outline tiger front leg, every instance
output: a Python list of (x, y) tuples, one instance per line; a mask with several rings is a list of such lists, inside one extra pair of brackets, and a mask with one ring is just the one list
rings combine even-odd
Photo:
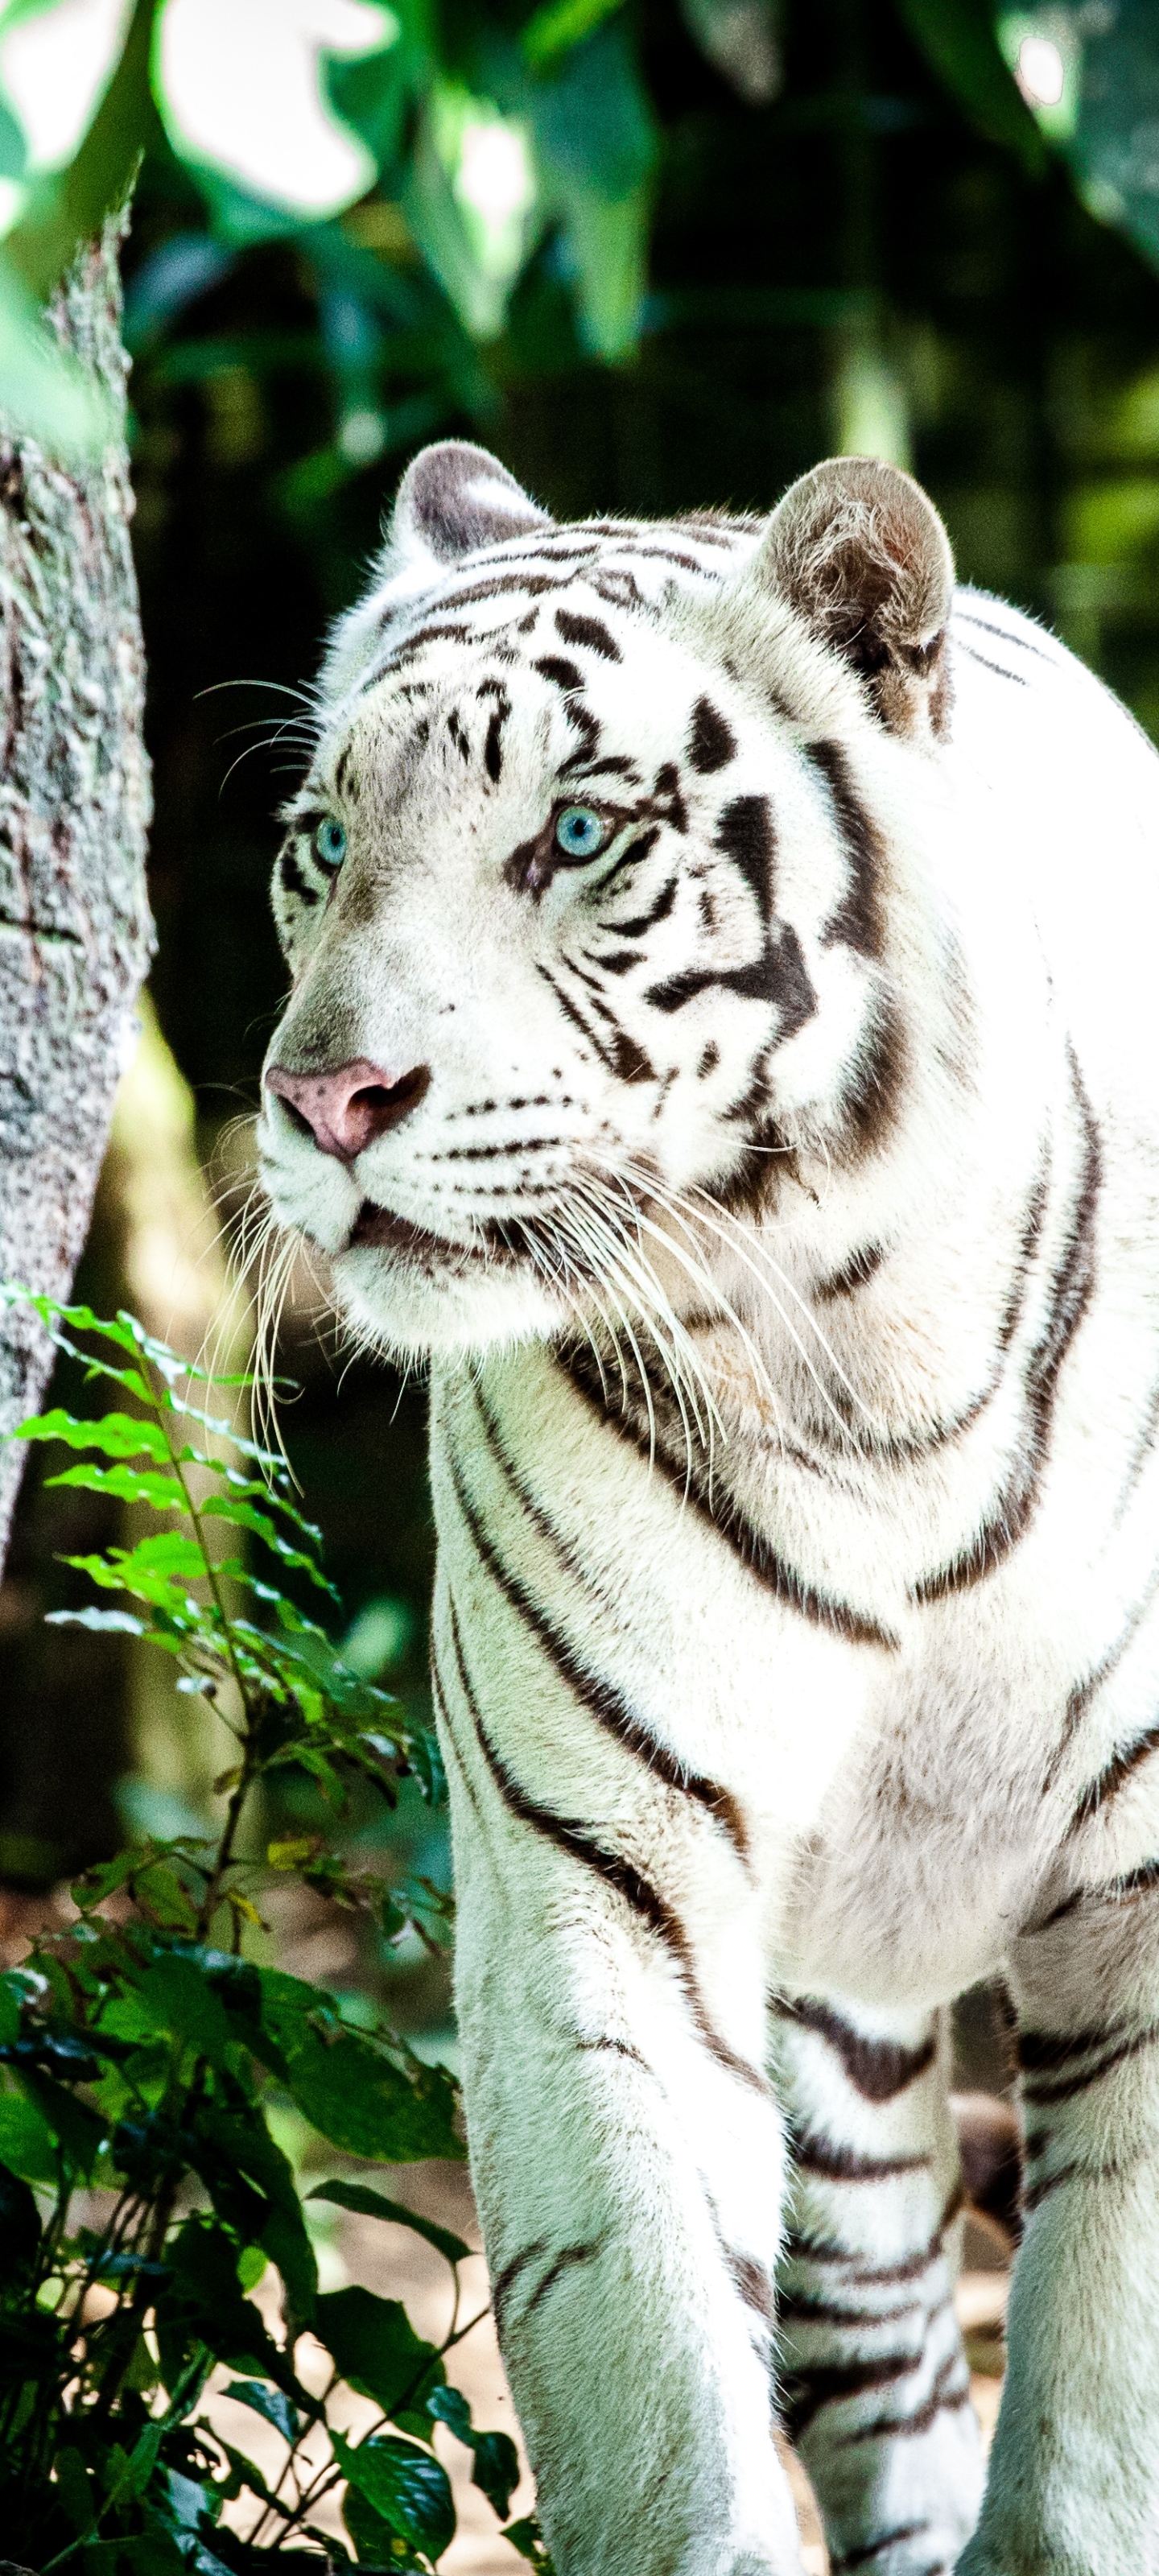
[(961, 2196), (957, 2139), (948, 2104), (944, 2016), (871, 2012), (835, 1998), (801, 1997), (780, 2003), (775, 2024), (775, 2048), (794, 2159), (789, 2230), (779, 2275), (782, 2404), (786, 2426), (809, 2471), (820, 2504), (834, 2576), (947, 2576), (977, 2517), (983, 2478), (981, 2447), (953, 2300)]
[(739, 2023), (764, 2028), (759, 1966), (754, 1956), (751, 1997), (733, 1991), (728, 2016), (702, 1986), (693, 1944), (682, 1949), (640, 1870), (614, 1853), (614, 1840), (534, 1802), (500, 1756), (474, 1686), (469, 1648), (444, 1600), (437, 1617), (439, 1695), (450, 1786), (458, 1896), (457, 1993), (471, 2162), (491, 2270), (500, 2343), (537, 2481), (539, 2511), (558, 2576), (802, 2576), (792, 2498), (772, 2440), (769, 2370), (783, 2149), (781, 2120), (770, 2089), (737, 2037)]
[(1011, 1977), (1019, 2009), (1025, 2139), (1025, 2231), (1015, 2266), (1007, 2322), (1007, 2370), (979, 2531), (960, 2562), (959, 2576), (1144, 2576), (1159, 2563), (1159, 1892), (1153, 1864), (1093, 1892), (1018, 1942), (1011, 1957)]

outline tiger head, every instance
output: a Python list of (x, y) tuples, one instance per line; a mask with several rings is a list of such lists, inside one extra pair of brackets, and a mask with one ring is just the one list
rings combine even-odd
[(338, 625), (320, 679), (315, 757), (287, 811), (272, 900), (293, 986), (264, 1067), (259, 1138), (262, 1177), (275, 1217), (328, 1255), (336, 1302), (358, 1331), (400, 1354), (474, 1349), (591, 1320), (608, 1294), (640, 1304), (667, 1260), (666, 1294), (689, 1298), (716, 1212), (785, 1225), (818, 1198), (808, 1171), (855, 1171), (886, 1149), (905, 1047), (900, 950), (921, 936), (904, 846), (936, 785), (949, 697), (943, 644), (953, 578), (949, 544), (932, 504), (902, 472), (855, 458), (823, 464), (794, 485), (767, 522), (706, 514), (658, 524), (604, 519), (559, 526), (481, 449), (451, 442), (425, 450), (405, 475), (370, 595)]

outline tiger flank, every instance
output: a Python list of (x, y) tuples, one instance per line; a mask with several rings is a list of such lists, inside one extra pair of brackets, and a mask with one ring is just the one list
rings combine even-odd
[[(274, 902), (293, 987), (266, 1061), (259, 1146), (273, 1216), (327, 1256), (334, 1303), (361, 1344), (430, 1364), (438, 1552), (433, 1682), (450, 1786), (460, 1923), (457, 1978), (471, 2151), (502, 2343), (558, 2576), (790, 2576), (802, 2564), (774, 2419), (805, 2457), (838, 2576), (1145, 2576), (1159, 2564), (1159, 760), (1121, 708), (1050, 636), (1003, 602), (955, 587), (947, 535), (922, 490), (894, 468), (843, 458), (805, 475), (765, 521), (712, 514), (557, 525), (481, 450), (444, 443), (409, 468), (369, 597), (337, 626), (317, 691), (317, 745), (275, 871)], [(997, 1972), (1015, 1997), (1025, 2125), (1025, 2230), (1010, 2300), (1008, 2377), (987, 2476), (952, 2301), (962, 2191), (947, 2098), (946, 2005)]]

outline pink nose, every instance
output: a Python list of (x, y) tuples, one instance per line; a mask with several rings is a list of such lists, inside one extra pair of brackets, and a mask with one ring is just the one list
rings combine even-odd
[(368, 1059), (356, 1059), (321, 1073), (295, 1072), (276, 1065), (266, 1069), (266, 1087), (280, 1098), (300, 1125), (310, 1133), (319, 1151), (351, 1163), (374, 1139), (402, 1123), (426, 1093), (431, 1079), (430, 1067), (418, 1066), (394, 1080)]

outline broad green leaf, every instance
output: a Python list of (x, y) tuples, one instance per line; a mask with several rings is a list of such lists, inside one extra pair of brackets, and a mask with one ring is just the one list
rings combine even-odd
[(318, 2297), (314, 2330), (333, 2357), (343, 2378), (391, 2414), (404, 2403), (414, 2406), (422, 2401), (434, 2382), (441, 2382), (445, 2373), (435, 2348), (416, 2335), (401, 2302), (380, 2297), (357, 2285)]
[(61, 1407), (27, 1419), (10, 1436), (19, 1440), (58, 1440), (76, 1449), (97, 1451), (111, 1458), (126, 1459), (147, 1455), (160, 1465), (168, 1464), (169, 1452), (160, 1424), (115, 1412), (90, 1420), (74, 1418)]
[(623, 0), (543, 0), (523, 26), (519, 39), (524, 58), (532, 72), (549, 71), (577, 44), (592, 34), (599, 25), (623, 6)]
[(238, 2380), (228, 2384), (222, 2394), (246, 2406), (272, 2424), (291, 2448), (296, 2444), (303, 2426), (304, 2419), (282, 2390), (255, 2380)]
[(412, 2210), (408, 2205), (398, 2202), (367, 2186), (347, 2181), (344, 2177), (335, 2177), (315, 2187), (308, 2195), (308, 2199), (326, 2201), (355, 2212), (404, 2225), (434, 2247), (453, 2265), (468, 2257), (474, 2250), (457, 2236)]
[(224, 2072), (233, 2067), (236, 2044), (226, 2012), (202, 1968), (194, 1957), (168, 1949), (152, 1959), (139, 1987), (140, 2002), (159, 2030), (168, 2030), (185, 2040)]
[(73, 1487), (106, 1494), (133, 1504), (145, 1504), (157, 1510), (187, 1510), (186, 1498), (179, 1480), (171, 1474), (139, 1469), (125, 1463), (107, 1468), (85, 1462), (44, 1480), (49, 1487)]
[(198, 2142), (211, 2148), (216, 2158), (216, 2169), (190, 2151), (224, 2216), (231, 2215), (220, 2189), (223, 2178), (240, 2176), (262, 2196), (266, 2210), (256, 2225), (242, 2226), (239, 2212), (239, 2230), (251, 2235), (280, 2270), (295, 2320), (301, 2325), (312, 2321), (317, 2290), (317, 2267), (289, 2161), (275, 2143), (259, 2110), (227, 2112), (212, 2100), (199, 2106), (194, 2124)]
[(355, 2448), (336, 2430), (332, 2435), (335, 2455), (346, 2476), (393, 2530), (437, 2560), (455, 2534), (455, 2516), (449, 2481), (441, 2463), (430, 2453), (395, 2436), (371, 2436)]
[[(107, 2144), (108, 2134), (106, 2123), (79, 2096), (35, 2066), (20, 2065), (17, 2079), (76, 2174), (87, 2182), (93, 2179)], [(0, 2126), (0, 2153), (4, 2152), (3, 2130)], [(6, 2160), (17, 2163), (15, 2155)]]
[(435, 2389), (427, 2399), (427, 2412), (433, 2418), (444, 2423), (474, 2454), (473, 2483), (485, 2494), (500, 2520), (508, 2514), (511, 2496), (519, 2482), (520, 2468), (515, 2445), (509, 2436), (500, 2431), (480, 2432), (473, 2428), (469, 2403), (459, 2390), (445, 2385)]
[(464, 2151), (453, 2126), (457, 2097), (450, 2079), (441, 2068), (401, 2068), (369, 2040), (348, 2030), (328, 2041), (312, 2028), (286, 2046), (286, 2082), (296, 2104), (322, 2135), (344, 2152), (381, 2163), (414, 2162), (428, 2156), (461, 2159)]
[(342, 2504), (343, 2521), (355, 2548), (358, 2564), (376, 2570), (400, 2570), (400, 2576), (427, 2576), (429, 2561), (425, 2555), (420, 2556), (392, 2530), (355, 2486), (348, 2482)]

